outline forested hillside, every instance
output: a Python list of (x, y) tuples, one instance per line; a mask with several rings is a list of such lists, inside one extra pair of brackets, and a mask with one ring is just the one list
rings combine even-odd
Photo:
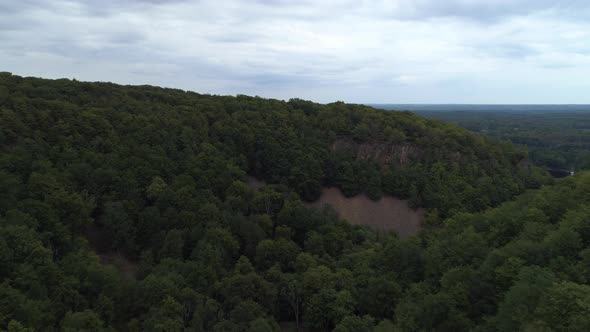
[[(513, 198), (528, 188), (537, 188), (548, 180), (544, 173), (528, 164), (525, 151), (506, 144), (494, 144), (459, 127), (401, 112), (388, 112), (341, 102), (325, 105), (294, 99), (287, 102), (244, 96), (213, 96), (156, 87), (27, 78), (1, 73), (0, 82), (0, 329), (15, 331), (31, 330), (214, 331), (277, 331), (279, 322), (289, 321), (311, 329), (347, 331), (398, 330), (465, 330), (478, 327), (553, 327), (557, 330), (583, 326), (588, 303), (585, 228), (588, 176), (581, 176), (521, 197), (518, 201), (474, 215)], [(404, 240), (340, 221), (333, 211), (306, 209), (301, 200), (315, 201), (324, 186), (336, 186), (349, 197), (363, 192), (375, 199), (386, 194), (410, 200), (413, 206), (428, 209), (428, 229), (419, 236)], [(548, 311), (572, 296), (580, 306), (558, 326)], [(124, 258), (128, 274), (106, 263), (115, 255)], [(268, 184), (257, 191), (247, 185), (247, 175), (262, 179)], [(523, 304), (518, 292), (534, 293)], [(536, 277), (533, 290), (521, 289)], [(506, 314), (520, 309), (518, 317)]]

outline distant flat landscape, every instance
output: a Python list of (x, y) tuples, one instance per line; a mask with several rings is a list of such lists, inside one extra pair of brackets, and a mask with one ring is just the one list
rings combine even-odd
[(368, 106), (388, 110), (397, 110), (418, 112), (423, 111), (445, 111), (443, 112), (452, 111), (481, 112), (497, 112), (520, 113), (528, 113), (532, 112), (539, 113), (570, 112), (590, 112), (590, 104), (367, 104)]

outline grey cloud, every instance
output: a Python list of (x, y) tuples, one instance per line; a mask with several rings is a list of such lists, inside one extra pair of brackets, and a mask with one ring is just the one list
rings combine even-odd
[(588, 16), (590, 8), (590, 3), (584, 0), (561, 1), (547, 0), (498, 0), (494, 1), (478, 0), (402, 0), (396, 2), (399, 6), (394, 6), (389, 13), (390, 16), (395, 18), (417, 20), (435, 18), (456, 18), (465, 19), (477, 22), (488, 23), (496, 23), (502, 20), (517, 16), (524, 16), (537, 13), (550, 12), (555, 12), (565, 17)]
[(21, 1), (4, 2), (0, 2), (0, 14), (8, 17), (11, 15), (18, 14), (34, 8), (44, 7), (48, 5), (35, 0), (23, 0)]
[(497, 56), (501, 57), (514, 58), (523, 58), (539, 54), (539, 52), (533, 48), (527, 45), (519, 44), (499, 44), (491, 48), (484, 48), (487, 53)]
[(136, 44), (140, 42), (145, 39), (145, 35), (135, 31), (121, 31), (107, 37), (108, 42), (115, 44), (129, 45)]
[(207, 40), (213, 43), (238, 43), (257, 42), (259, 35), (255, 33), (245, 32), (236, 31), (231, 33), (232, 34), (222, 33), (213, 34), (206, 36)]
[[(590, 24), (581, 18), (588, 17), (590, 4), (585, 1), (511, 0), (380, 0), (370, 1), (336, 0), (309, 1), (283, 0), (223, 0), (107, 0), (103, 1), (79, 0), (26, 0), (16, 1), (0, 0), (0, 63), (15, 74), (78, 77), (89, 80), (106, 79), (122, 83), (149, 83), (213, 93), (244, 93), (283, 98), (300, 97), (321, 101), (346, 100), (358, 102), (386, 101), (461, 102), (468, 87), (471, 99), (497, 97), (500, 102), (514, 102), (518, 94), (502, 94), (506, 89), (531, 84), (542, 90), (525, 90), (522, 97), (531, 99), (547, 86), (546, 94), (572, 95), (572, 91), (564, 92), (561, 83), (571, 81), (581, 82), (590, 72), (588, 34)], [(579, 89), (580, 101), (585, 97), (587, 89)], [(546, 79), (555, 84), (540, 85)], [(505, 88), (498, 82), (508, 82)]]
[(38, 22), (35, 21), (28, 18), (16, 18), (15, 16), (9, 17), (4, 16), (0, 15), (0, 40), (2, 40), (2, 35), (6, 36), (14, 33), (20, 31), (29, 29), (33, 26), (38, 25)]
[(254, 2), (265, 5), (270, 6), (291, 6), (289, 5), (299, 4), (304, 1), (298, 0), (255, 0)]
[(144, 9), (148, 7), (172, 5), (176, 3), (186, 2), (191, 0), (103, 0), (99, 1), (89, 0), (79, 0), (75, 1), (82, 6), (83, 11), (87, 14), (95, 16), (107, 16), (123, 12), (131, 12)]
[(576, 66), (572, 64), (562, 63), (546, 63), (548, 64), (543, 64), (542, 67), (549, 69), (561, 69), (572, 68)]
[(257, 86), (265, 87), (290, 86), (297, 85), (299, 86), (304, 85), (308, 85), (311, 83), (317, 83), (317, 79), (310, 76), (291, 74), (282, 74), (264, 73), (259, 74), (252, 74), (243, 76), (242, 79), (246, 82), (248, 82)]
[(503, 17), (517, 15), (525, 15), (540, 10), (553, 9), (554, 1), (533, 0), (525, 1), (501, 1), (497, 2), (485, 1), (462, 1), (452, 0), (450, 1), (418, 1), (413, 14), (419, 17), (434, 17), (438, 16), (449, 17), (460, 17), (472, 19), (480, 21), (488, 21)]

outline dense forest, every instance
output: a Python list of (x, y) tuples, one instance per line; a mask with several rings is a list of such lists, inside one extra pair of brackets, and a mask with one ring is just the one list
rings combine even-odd
[(428, 111), (424, 110), (416, 111), (419, 115), (448, 122), (457, 124), (472, 131), (497, 140), (508, 140), (515, 144), (527, 147), (531, 161), (537, 165), (556, 170), (590, 170), (590, 116), (588, 112), (590, 107), (586, 106), (584, 110), (570, 111), (566, 105), (562, 111), (541, 111), (531, 110), (518, 112), (514, 111), (499, 112), (495, 111)]
[[(0, 73), (0, 330), (12, 331), (274, 331), (291, 327), (317, 331), (442, 331), (587, 330), (590, 326), (590, 228), (585, 224), (590, 216), (590, 173), (552, 182), (545, 172), (529, 164), (526, 150), (506, 143), (494, 143), (459, 127), (405, 112), (392, 112), (339, 102), (323, 105), (297, 99), (286, 102), (246, 96), (214, 96), (163, 88), (29, 78)], [(399, 197), (428, 210), (422, 233), (406, 239), (346, 223), (331, 209), (308, 209), (302, 202), (316, 200), (323, 186), (338, 187), (347, 197), (363, 193), (376, 200), (384, 194)], [(265, 181), (260, 189), (248, 185), (248, 176)]]

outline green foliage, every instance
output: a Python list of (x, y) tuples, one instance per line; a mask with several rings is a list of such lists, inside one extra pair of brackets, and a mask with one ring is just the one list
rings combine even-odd
[(104, 324), (97, 314), (90, 310), (83, 310), (85, 311), (72, 313), (72, 312), (66, 313), (65, 317), (62, 324), (62, 330), (68, 332), (81, 331), (79, 332), (104, 331)]
[(161, 177), (157, 176), (152, 180), (152, 182), (146, 190), (146, 194), (149, 199), (155, 200), (165, 191), (167, 186), (165, 182)]
[(369, 316), (357, 317), (359, 316), (347, 316), (338, 324), (334, 330), (334, 332), (372, 332), (374, 325), (374, 320)]
[(590, 329), (590, 286), (577, 284), (572, 282), (563, 281), (563, 282), (556, 284), (548, 290), (546, 296), (542, 297), (536, 311), (537, 318), (547, 326), (556, 331), (584, 331)]
[(11, 320), (8, 324), (7, 330), (5, 331), (10, 332), (33, 332), (33, 330), (29, 328), (24, 327), (22, 324), (17, 321), (13, 320)]
[(264, 240), (259, 243), (256, 249), (256, 261), (257, 265), (260, 269), (265, 270), (278, 263), (283, 270), (287, 270), (291, 268), (291, 264), (298, 255), (301, 249), (292, 241), (284, 239), (278, 239), (276, 240)]
[(546, 293), (556, 280), (555, 276), (550, 272), (536, 267), (522, 269), (518, 279), (507, 292), (504, 299), (500, 304), (497, 316), (497, 326), (500, 331), (510, 331), (521, 330), (535, 321), (535, 309), (540, 300)]
[(183, 307), (174, 298), (167, 296), (159, 306), (151, 308), (148, 314), (148, 317), (144, 324), (144, 328), (146, 331), (169, 332), (182, 330), (183, 327), (182, 314)]
[[(177, 90), (0, 75), (0, 330), (19, 331), (37, 330), (222, 331), (279, 331), (279, 322), (295, 321), (296, 326), (339, 331), (418, 331), (425, 330), (456, 331), (496, 327), (508, 329), (552, 328), (558, 330), (585, 328), (590, 264), (589, 192), (590, 178), (583, 174), (525, 194), (512, 203), (501, 204), (546, 180), (526, 161), (526, 155), (510, 145), (491, 143), (460, 128), (403, 112), (383, 112), (366, 106), (337, 103), (322, 105), (295, 99), (285, 102), (245, 96), (211, 96)], [(345, 195), (367, 194), (373, 200), (387, 193), (409, 200), (414, 206), (429, 209), (429, 227), (410, 240), (342, 222), (333, 210), (308, 209), (303, 202), (317, 199), (323, 186), (338, 186)], [(556, 306), (568, 309), (557, 316), (549, 312)]]

